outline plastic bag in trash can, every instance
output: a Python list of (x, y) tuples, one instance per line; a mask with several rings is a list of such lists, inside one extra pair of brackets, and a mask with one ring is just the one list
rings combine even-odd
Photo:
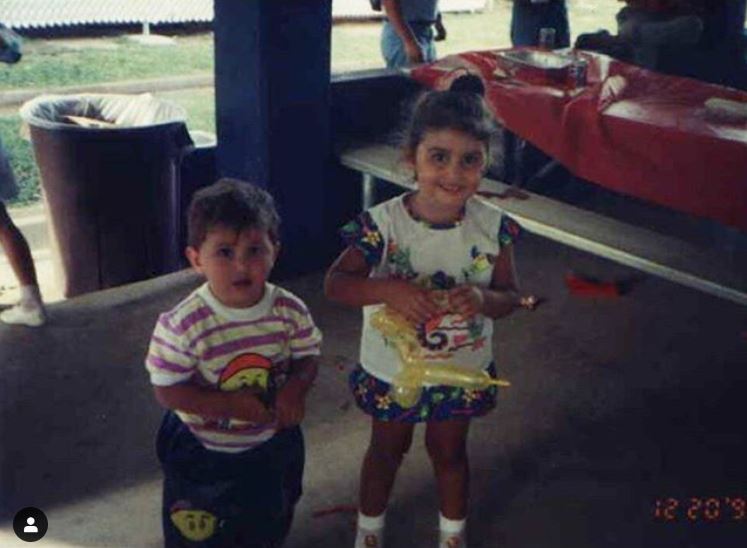
[(29, 127), (54, 237), (55, 262), (65, 295), (70, 296), (145, 279), (178, 269), (181, 255), (178, 247), (179, 209), (179, 168), (184, 155), (194, 147), (185, 125), (186, 111), (177, 105), (148, 95), (86, 95), (44, 96), (33, 99), (21, 107), (20, 114)]
[(95, 129), (112, 128), (128, 128), (159, 125), (186, 121), (186, 111), (181, 107), (173, 103), (154, 98), (149, 92), (141, 95), (87, 94), (75, 95), (42, 95), (24, 104), (19, 112), (26, 123), (47, 129), (57, 129), (77, 123), (75, 119), (83, 119), (92, 122), (103, 122)]

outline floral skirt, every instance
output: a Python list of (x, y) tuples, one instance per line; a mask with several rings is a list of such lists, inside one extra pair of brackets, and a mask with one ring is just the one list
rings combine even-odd
[[(392, 386), (369, 373), (358, 363), (349, 376), (349, 384), (359, 408), (376, 419), (384, 421), (396, 421), (410, 423), (445, 420), (462, 417), (470, 418), (484, 415), (496, 406), (497, 387), (492, 386), (484, 390), (477, 390), (441, 385), (424, 388), (420, 398), (413, 407), (403, 408), (394, 401), (388, 393)], [(491, 363), (487, 370), (491, 377), (496, 378), (495, 364)]]

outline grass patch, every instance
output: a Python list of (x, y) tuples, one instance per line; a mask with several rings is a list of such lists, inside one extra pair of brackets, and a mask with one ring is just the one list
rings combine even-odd
[(196, 130), (207, 131), (212, 133), (216, 133), (215, 120), (215, 97), (214, 88), (198, 88), (192, 89), (154, 94), (159, 98), (177, 103), (187, 111), (187, 122), (189, 130)]
[(106, 42), (106, 47), (85, 47), (83, 41), (72, 42), (28, 39), (25, 43), (24, 56), (20, 63), (10, 66), (0, 65), (0, 90), (28, 88), (47, 88), (169, 76), (209, 72), (213, 71), (213, 50), (211, 33), (184, 38), (178, 38), (176, 46), (145, 46), (131, 42), (124, 37), (114, 39), (102, 38), (97, 40)]
[(16, 198), (8, 202), (9, 205), (28, 205), (36, 202), (41, 198), (39, 179), (39, 173), (33, 155), (31, 143), (22, 139), (19, 134), (21, 118), (17, 115), (0, 118), (0, 133), (3, 148), (10, 159), (17, 181), (20, 192)]

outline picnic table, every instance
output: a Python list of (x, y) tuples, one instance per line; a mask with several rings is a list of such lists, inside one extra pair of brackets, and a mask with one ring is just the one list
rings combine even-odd
[(413, 68), (410, 76), (428, 88), (445, 89), (454, 78), (466, 70), (481, 77), (486, 85), (486, 100), (496, 116), (509, 130), (542, 150), (577, 176), (612, 190), (747, 231), (747, 122), (714, 118), (705, 107), (706, 100), (718, 98), (747, 104), (747, 93), (690, 79), (665, 75), (625, 63), (597, 53), (580, 51), (571, 52), (589, 63), (587, 86), (576, 87), (567, 79), (554, 80), (521, 70), (501, 53), (522, 49), (467, 52), (446, 57), (438, 61)]

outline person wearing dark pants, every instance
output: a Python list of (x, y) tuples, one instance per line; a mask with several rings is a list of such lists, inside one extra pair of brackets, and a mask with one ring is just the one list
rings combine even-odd
[[(555, 31), (553, 48), (570, 47), (570, 31), (565, 0), (514, 0), (513, 5), (510, 32), (513, 47), (531, 47), (539, 45), (540, 30), (544, 28), (551, 28)], [(504, 154), (506, 166), (504, 177), (517, 184), (524, 185), (550, 161), (546, 155), (517, 136), (507, 131), (505, 135), (505, 150)]]
[(514, 0), (512, 12), (511, 27), (511, 40), (514, 47), (523, 46), (538, 46), (540, 29), (545, 28), (553, 28), (555, 32), (554, 48), (570, 47), (570, 34), (567, 10), (565, 0)]

